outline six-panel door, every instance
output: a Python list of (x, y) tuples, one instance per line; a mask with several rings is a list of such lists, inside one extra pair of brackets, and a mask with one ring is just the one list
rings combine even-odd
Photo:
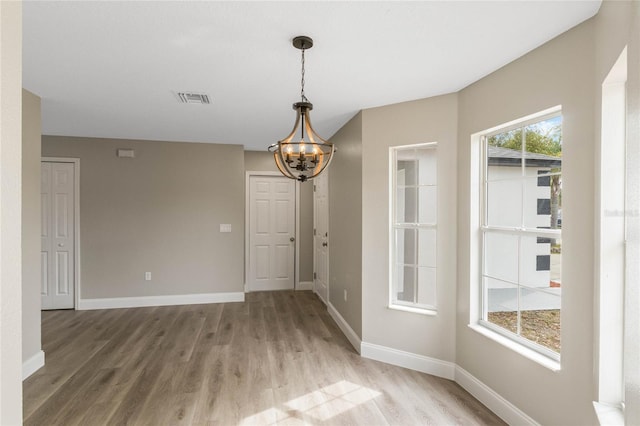
[(42, 246), (41, 255), (41, 285), (42, 309), (74, 309), (75, 264), (75, 234), (74, 201), (75, 171), (73, 163), (41, 162), (41, 242)]

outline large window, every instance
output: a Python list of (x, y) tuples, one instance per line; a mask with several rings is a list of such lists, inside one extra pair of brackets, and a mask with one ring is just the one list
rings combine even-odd
[(562, 120), (559, 112), (503, 128), (482, 137), (482, 154), (481, 258), (481, 324), (558, 361), (561, 348), (560, 333), (560, 318), (562, 283), (561, 269), (562, 243)]
[(423, 311), (436, 311), (436, 278), (437, 194), (437, 143), (424, 144), (391, 148), (391, 232), (390, 239), (391, 267), (390, 306), (396, 308)]

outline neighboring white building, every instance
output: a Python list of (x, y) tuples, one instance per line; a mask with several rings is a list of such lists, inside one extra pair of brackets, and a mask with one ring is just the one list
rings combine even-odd
[[(551, 170), (561, 167), (562, 158), (534, 153), (525, 153), (524, 180), (522, 166), (522, 152), (501, 147), (487, 146), (488, 161), (487, 174), (487, 218), (489, 226), (540, 228), (551, 228)], [(486, 270), (492, 271), (491, 275), (501, 277), (515, 277), (514, 281), (531, 288), (548, 289), (546, 293), (534, 292), (523, 296), (527, 291), (521, 289), (520, 304), (526, 303), (530, 309), (559, 308), (560, 279), (557, 272), (551, 276), (552, 256), (550, 239), (537, 237), (521, 237), (519, 241), (521, 254), (518, 262), (505, 261), (505, 257), (512, 256), (513, 252), (502, 252), (498, 247), (508, 247), (504, 240), (511, 238), (517, 254), (517, 237), (506, 236), (493, 236), (485, 240), (486, 252), (496, 254), (485, 260)], [(513, 285), (503, 281), (492, 280), (490, 286), (489, 311), (515, 310), (518, 301), (517, 290)]]

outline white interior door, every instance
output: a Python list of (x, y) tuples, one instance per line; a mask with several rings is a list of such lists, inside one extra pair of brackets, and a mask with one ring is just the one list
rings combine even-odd
[(314, 179), (314, 271), (314, 290), (325, 303), (328, 303), (329, 291), (328, 279), (329, 275), (329, 266), (328, 257), (329, 253), (328, 242), (328, 219), (329, 215), (328, 196), (328, 174), (326, 171), (318, 177)]
[(294, 289), (295, 277), (295, 181), (284, 177), (274, 176), (250, 176), (249, 219), (249, 269), (248, 286), (250, 291)]
[(75, 193), (75, 163), (47, 162), (41, 162), (41, 227), (42, 233), (41, 242), (42, 246), (41, 253), (41, 285), (42, 309), (74, 309), (75, 274)]

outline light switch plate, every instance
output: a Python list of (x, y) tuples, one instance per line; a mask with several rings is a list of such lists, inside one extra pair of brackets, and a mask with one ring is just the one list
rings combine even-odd
[(223, 233), (229, 233), (232, 231), (232, 227), (231, 224), (220, 224), (220, 232)]

